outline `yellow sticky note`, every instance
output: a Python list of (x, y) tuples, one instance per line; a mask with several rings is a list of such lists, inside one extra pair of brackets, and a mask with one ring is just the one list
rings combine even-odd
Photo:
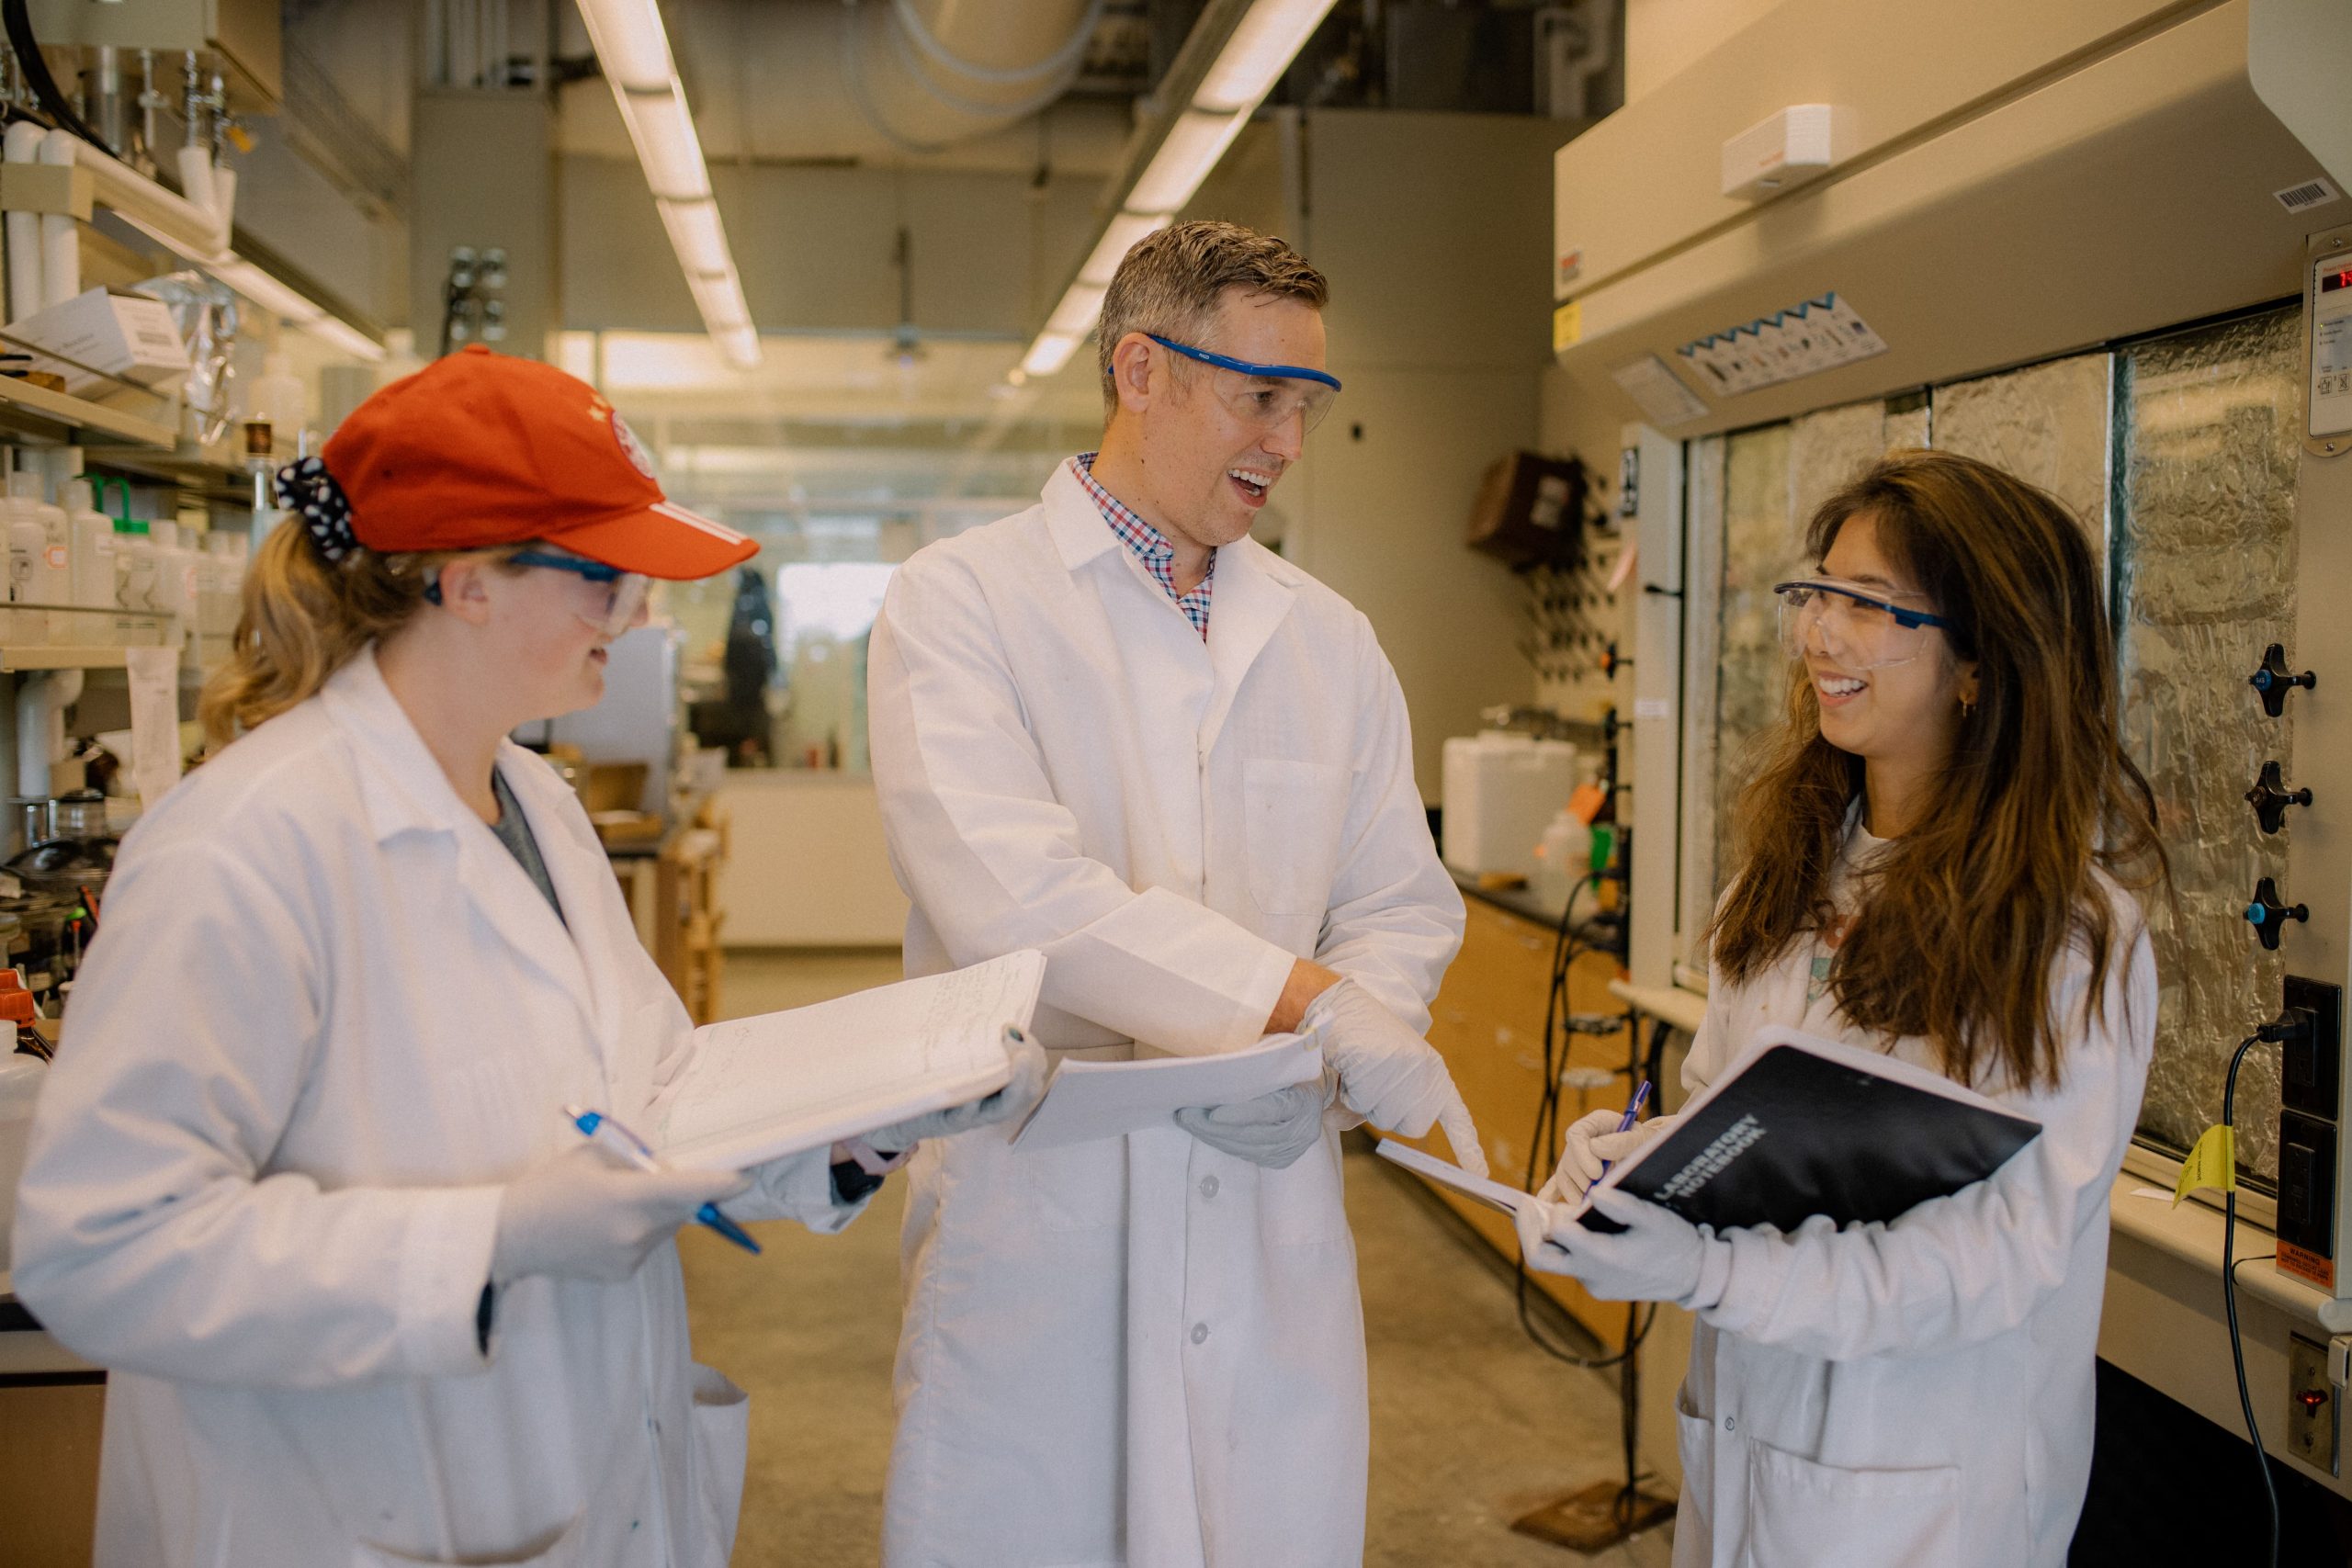
[(1576, 344), (1581, 338), (1581, 300), (1572, 300), (1555, 309), (1553, 327), (1553, 350), (1557, 353)]
[(2209, 1127), (2200, 1136), (2185, 1161), (2174, 1194), (2175, 1207), (2193, 1191), (2201, 1188), (2228, 1192), (2236, 1187), (2233, 1129), (2224, 1122)]

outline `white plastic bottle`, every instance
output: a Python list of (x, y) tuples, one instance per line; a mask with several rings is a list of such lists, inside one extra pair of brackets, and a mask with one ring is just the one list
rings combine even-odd
[(1535, 850), (1537, 889), (1548, 903), (1564, 903), (1579, 882), (1590, 873), (1592, 829), (1571, 810), (1564, 808), (1557, 813)]
[(247, 398), (246, 422), (249, 448), (254, 457), (266, 457), (273, 464), (287, 462), (296, 454), (306, 416), (305, 387), (300, 378), (292, 371), (288, 355), (274, 350), (265, 354), (263, 374), (254, 381)]
[(158, 608), (155, 599), (155, 563), (148, 522), (138, 519), (117, 519), (114, 525), (117, 536), (117, 604), (123, 609), (153, 615)]
[[(112, 609), (118, 607), (116, 590), (116, 538), (112, 521), (96, 508), (92, 485), (86, 479), (69, 480), (60, 492), (66, 517), (70, 540), (71, 604), (88, 609)], [(91, 625), (91, 639), (95, 641), (97, 626)]]
[[(42, 499), (43, 484), (39, 474), (21, 472), (10, 475), (7, 486), (7, 532), (10, 569), (10, 600), (21, 604), (58, 606), (70, 603), (71, 583), (67, 523), (64, 512)], [(36, 636), (47, 641), (52, 634), (46, 616), (19, 626), (15, 636)]]

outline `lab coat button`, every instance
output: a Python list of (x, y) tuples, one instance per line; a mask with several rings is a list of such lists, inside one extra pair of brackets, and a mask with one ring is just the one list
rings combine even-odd
[(1209, 1330), (1205, 1323), (1195, 1323), (1191, 1331), (1191, 1341), (1196, 1346), (1203, 1344), (1208, 1337)]
[(1724, 1427), (1727, 1432), (1735, 1432), (1736, 1427), (1736, 1417), (1727, 1416), (1724, 1419)]
[(1199, 1190), (1204, 1199), (1214, 1199), (1219, 1190), (1220, 1182), (1216, 1175), (1207, 1175), (1199, 1182)]

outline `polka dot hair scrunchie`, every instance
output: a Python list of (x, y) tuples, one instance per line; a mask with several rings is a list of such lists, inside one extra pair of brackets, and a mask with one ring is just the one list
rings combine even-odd
[(350, 502), (320, 457), (312, 456), (277, 469), (275, 487), (282, 508), (298, 515), (319, 556), (329, 564), (339, 564), (361, 547), (352, 527)]

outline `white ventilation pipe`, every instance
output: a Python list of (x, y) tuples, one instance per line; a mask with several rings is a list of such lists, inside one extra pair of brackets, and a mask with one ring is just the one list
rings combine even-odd
[[(40, 292), (44, 308), (62, 304), (82, 292), (78, 222), (71, 214), (51, 213), (40, 215), (41, 257)], [(75, 164), (80, 139), (66, 130), (51, 130), (42, 140), (39, 156), (41, 164), (71, 168)]]
[[(37, 313), (42, 307), (40, 214), (29, 211), (11, 211), (6, 214), (5, 228), (8, 292), (8, 321), (13, 323)], [(11, 164), (39, 163), (47, 132), (27, 120), (12, 122), (0, 141), (0, 156)]]
[[(932, 152), (999, 130), (1037, 113), (1060, 96), (1078, 74), (1105, 0), (1034, 0), (1013, 6), (975, 5), (967, 0), (864, 0), (848, 7), (795, 8), (839, 32), (834, 57), (856, 109), (875, 130), (905, 152)], [(768, 12), (778, 18), (797, 11)]]

